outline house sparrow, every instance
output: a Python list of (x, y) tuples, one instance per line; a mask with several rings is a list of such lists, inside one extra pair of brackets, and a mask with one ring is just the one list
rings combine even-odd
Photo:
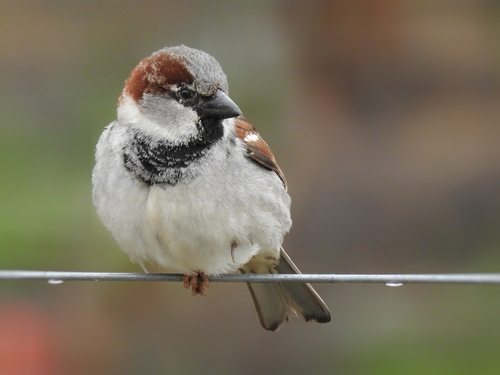
[[(208, 276), (238, 271), (255, 274), (300, 273), (281, 247), (284, 236), (291, 227), (290, 198), (286, 191), (286, 181), (270, 149), (252, 125), (242, 116), (239, 107), (229, 98), (227, 79), (218, 62), (207, 53), (181, 45), (162, 49), (145, 58), (134, 68), (126, 82), (118, 104), (117, 119), (105, 128), (96, 146), (93, 174), (93, 202), (100, 218), (125, 253), (135, 262), (143, 266), (147, 263), (156, 264), (169, 272), (184, 274), (184, 286), (192, 289), (192, 295), (205, 295), (209, 283)], [(261, 325), (268, 330), (275, 331), (295, 313), (307, 321), (327, 322), (331, 319), (329, 309), (309, 284), (289, 283), (248, 283)]]

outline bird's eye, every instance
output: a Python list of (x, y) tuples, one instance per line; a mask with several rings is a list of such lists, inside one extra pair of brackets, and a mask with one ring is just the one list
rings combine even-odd
[(184, 100), (188, 100), (192, 98), (193, 96), (193, 92), (190, 90), (186, 88), (183, 88), (178, 91), (178, 96), (182, 99)]

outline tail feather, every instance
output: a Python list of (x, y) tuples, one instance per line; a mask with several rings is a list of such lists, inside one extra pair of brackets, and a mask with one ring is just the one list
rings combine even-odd
[[(323, 301), (309, 283), (249, 283), (248, 285), (257, 313), (261, 325), (267, 330), (274, 331), (280, 328), (293, 315), (299, 316), (306, 321), (314, 320), (320, 323), (325, 323), (331, 321), (331, 316), (328, 308)], [(279, 260), (271, 257), (260, 254), (255, 256), (239, 270), (243, 273), (270, 274), (300, 274), (300, 272), (282, 248)]]

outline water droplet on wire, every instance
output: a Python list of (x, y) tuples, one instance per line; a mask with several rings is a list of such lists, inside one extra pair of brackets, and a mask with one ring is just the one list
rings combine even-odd
[(386, 283), (385, 285), (391, 287), (398, 287), (403, 285), (403, 283), (397, 282), (388, 282), (390, 283)]
[(49, 279), (47, 282), (50, 284), (54, 285), (61, 284), (65, 281), (61, 280), (55, 279)]

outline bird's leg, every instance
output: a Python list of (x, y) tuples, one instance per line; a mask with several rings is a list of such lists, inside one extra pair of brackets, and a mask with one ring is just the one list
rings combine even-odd
[(210, 281), (207, 275), (206, 275), (202, 272), (200, 272), (198, 276), (199, 276), (199, 281), (201, 281), (201, 283), (199, 286), (198, 292), (203, 296), (206, 296), (207, 292), (207, 289), (210, 285)]
[(193, 275), (183, 275), (183, 284), (186, 289), (191, 288), (192, 292), (192, 296), (197, 296), (195, 295), (199, 294), (203, 296), (206, 296), (207, 292), (207, 288), (208, 288), (210, 284), (209, 277), (202, 272), (197, 273), (199, 274)]
[(236, 240), (232, 240), (231, 243), (231, 256), (233, 263), (235, 263), (234, 254), (234, 252), (236, 248), (239, 244)]

